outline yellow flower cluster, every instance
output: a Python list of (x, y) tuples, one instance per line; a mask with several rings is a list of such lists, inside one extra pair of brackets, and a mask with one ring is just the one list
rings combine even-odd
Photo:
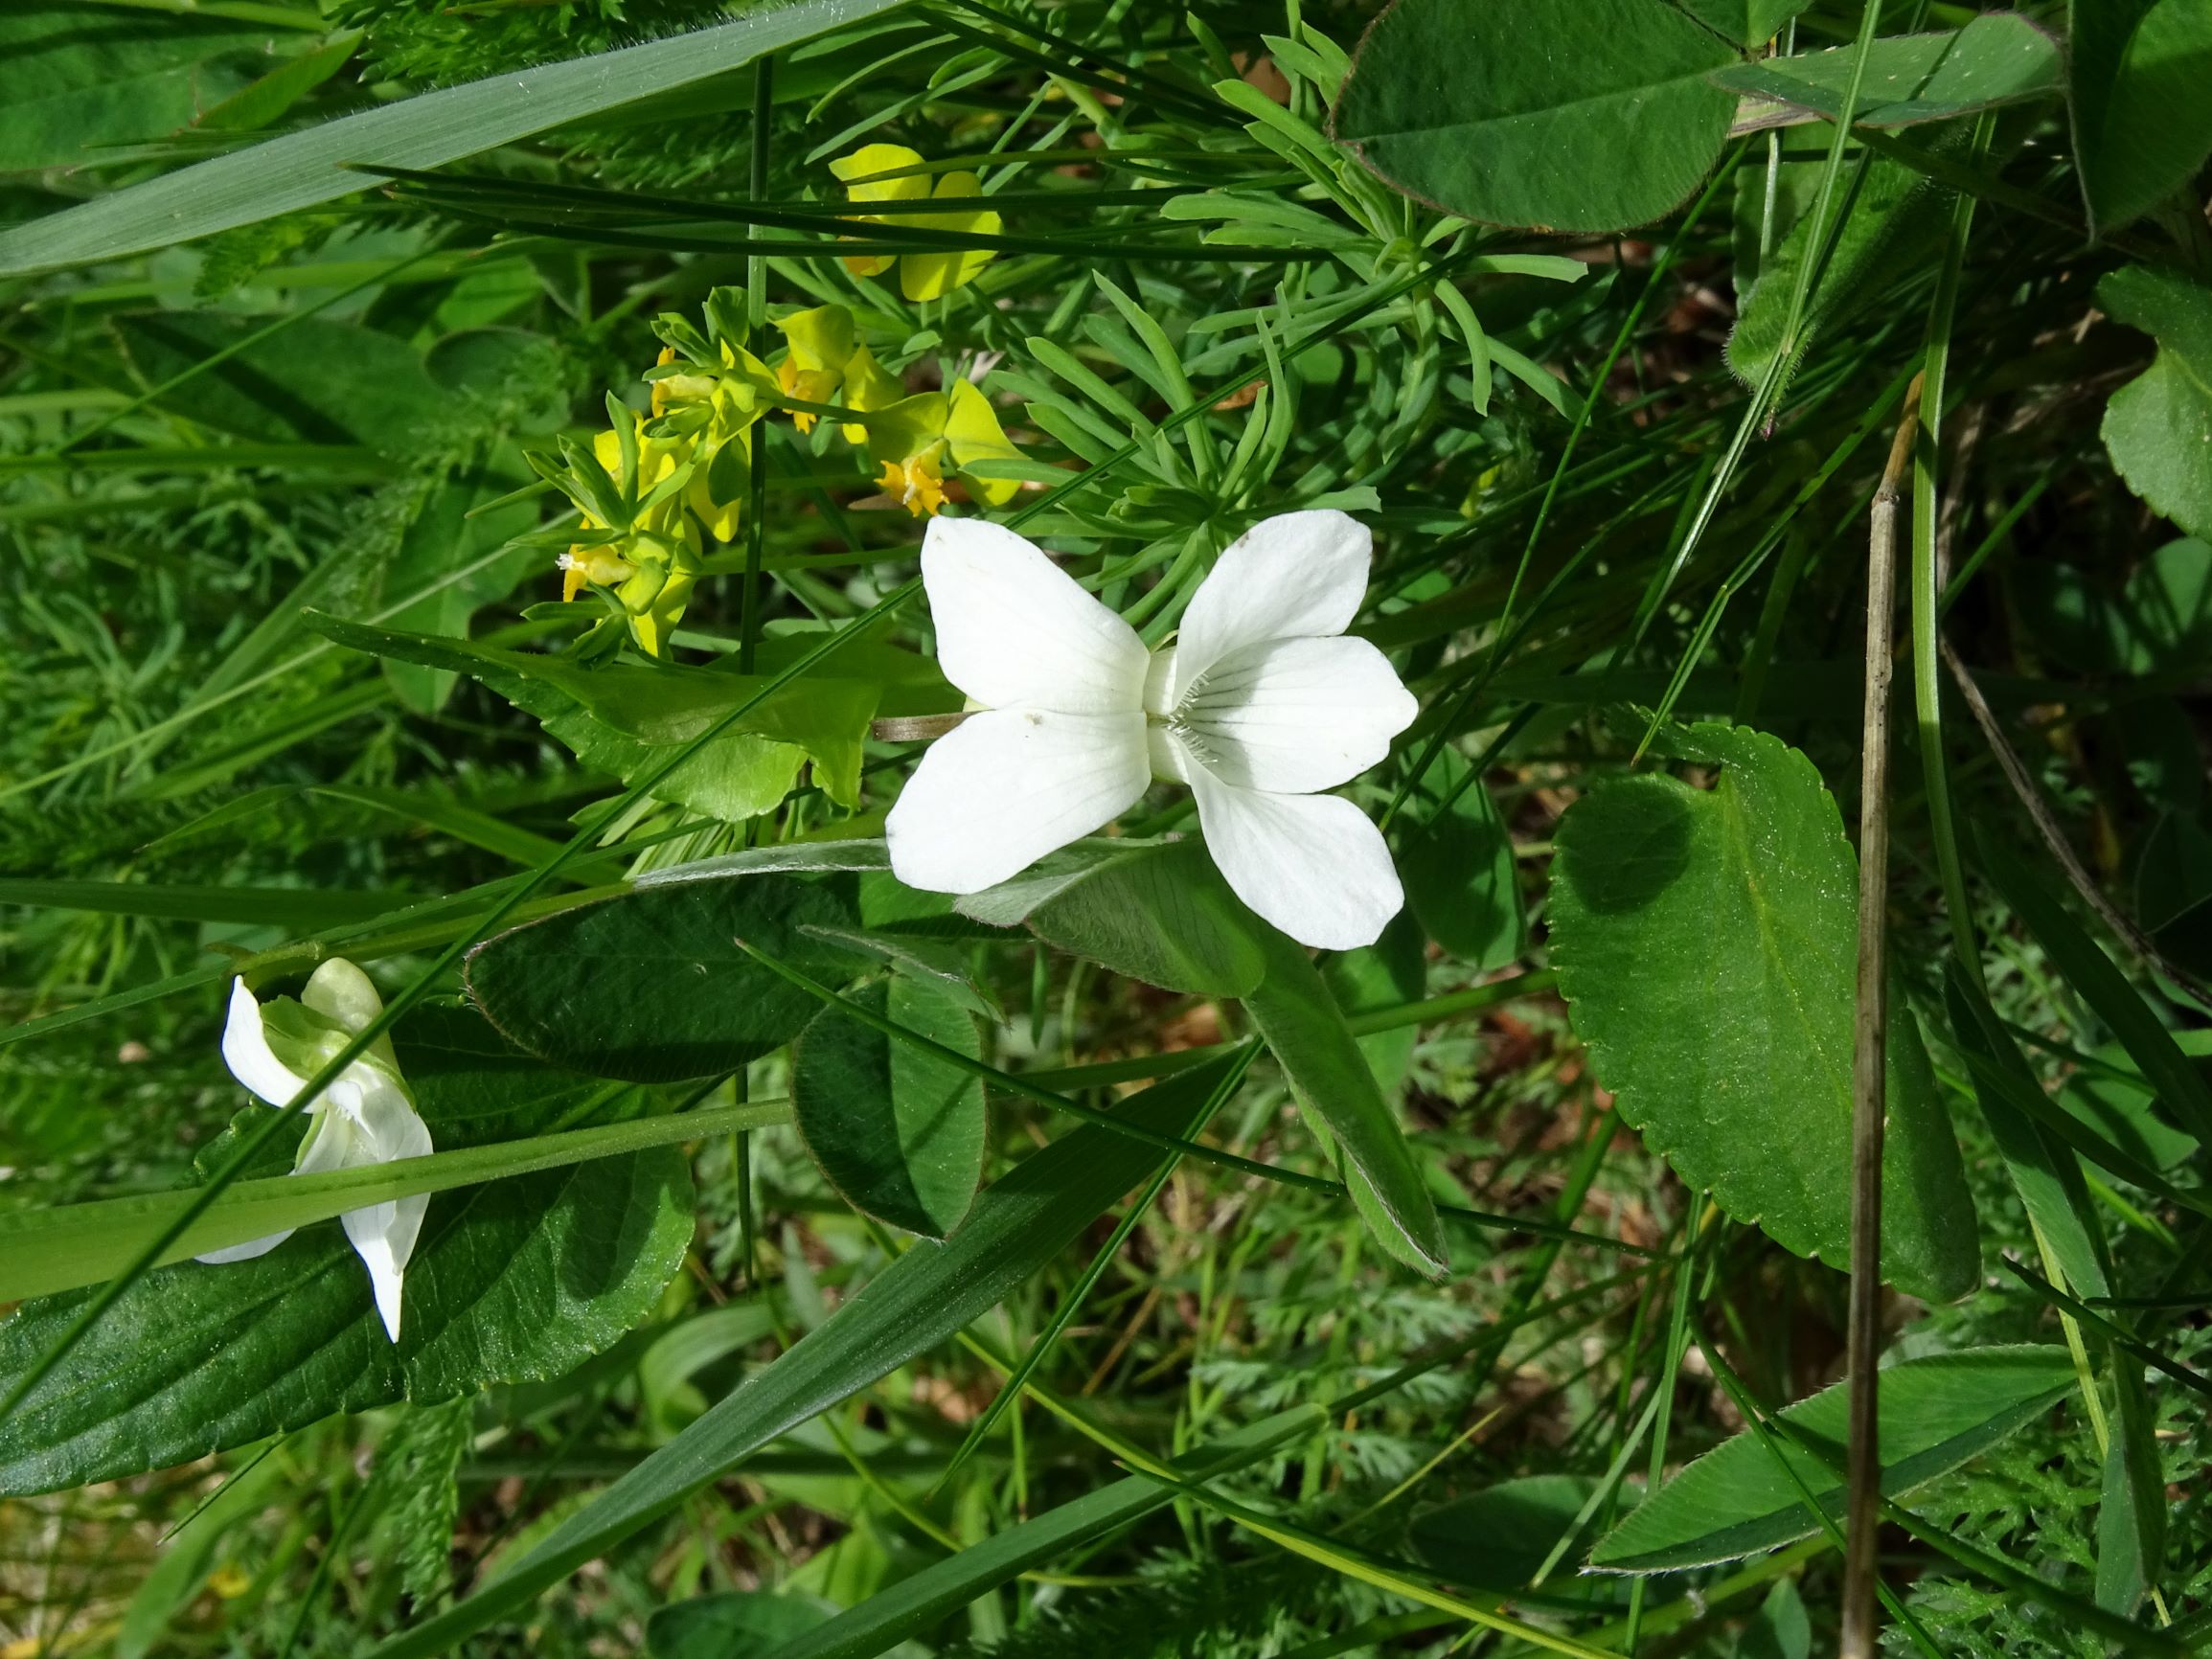
[[(847, 443), (867, 447), (884, 495), (918, 517), (936, 513), (944, 505), (946, 473), (958, 472), (977, 497), (992, 506), (1004, 506), (1019, 489), (1018, 479), (982, 476), (971, 470), (977, 463), (1019, 459), (1020, 451), (1007, 437), (992, 404), (972, 383), (957, 381), (947, 390), (909, 395), (858, 339), (852, 313), (843, 307), (827, 306), (787, 316), (776, 325), (788, 344), (775, 374), (787, 398), (836, 407), (868, 418), (839, 423)], [(792, 419), (802, 431), (810, 430), (818, 417), (814, 411), (793, 410)]]
[[(830, 164), (832, 172), (847, 185), (848, 201), (857, 204), (914, 202), (950, 203), (982, 196), (978, 174), (965, 170), (943, 173), (933, 185), (920, 154), (907, 147), (873, 143)], [(946, 252), (845, 256), (844, 264), (856, 276), (878, 275), (896, 266), (901, 294), (910, 302), (936, 299), (971, 282), (995, 255), (987, 248)], [(924, 213), (864, 215), (859, 222), (981, 236), (998, 236), (1003, 222), (995, 210), (980, 207)]]

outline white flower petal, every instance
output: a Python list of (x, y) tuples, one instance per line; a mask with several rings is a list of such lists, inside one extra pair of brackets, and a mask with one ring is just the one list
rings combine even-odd
[(238, 1081), (264, 1102), (276, 1106), (287, 1106), (307, 1080), (285, 1066), (271, 1050), (263, 1028), (261, 1005), (239, 978), (234, 980), (221, 1049), (224, 1060)]
[(1205, 839), (1215, 862), (1233, 890), (1257, 914), (1298, 942), (1317, 948), (1349, 949), (1372, 943), (1402, 904), (1402, 891), (1380, 832), (1352, 801), (1329, 795), (1284, 795), (1235, 787), (1197, 765), (1190, 771)]
[(1365, 640), (1335, 638), (1285, 638), (1229, 652), (1185, 692), (1175, 714), (1187, 743), (1226, 784), (1277, 792), (1305, 793), (1335, 787), (1385, 759), (1392, 738), (1411, 724), (1420, 709), (1380, 649)]
[(1142, 796), (1150, 778), (1145, 718), (1133, 706), (1124, 714), (1074, 714), (1024, 708), (977, 713), (930, 747), (887, 817), (886, 832), (893, 874), (909, 887), (965, 895), (1012, 877), (1045, 853), (1104, 827)]
[(1335, 510), (1309, 510), (1271, 517), (1255, 526), (1225, 550), (1186, 608), (1178, 634), (1178, 672), (1182, 685), (1191, 684), (1229, 651), (1277, 638), (1340, 635), (1357, 614), (1367, 584), (1373, 541), (1366, 526)]
[(194, 1260), (206, 1264), (225, 1264), (256, 1259), (269, 1252), (288, 1239), (295, 1230), (289, 1228), (252, 1241), (198, 1254)]
[[(417, 1240), (429, 1200), (424, 1193), (346, 1211), (341, 1219), (349, 1239), (367, 1270), (376, 1306), (391, 1340), (398, 1342), (404, 1271)], [(379, 1086), (367, 1088), (359, 1104), (343, 1113), (346, 1126), (338, 1167), (360, 1167), (428, 1155), (433, 1148), (428, 1128), (399, 1090), (378, 1079)], [(328, 1115), (334, 1121), (342, 1115), (334, 1110)]]
[(1133, 630), (1026, 539), (987, 520), (937, 518), (929, 523), (921, 556), (942, 670), (951, 683), (987, 709), (1024, 707), (1075, 715), (1131, 712), (1140, 708), (1149, 654)]

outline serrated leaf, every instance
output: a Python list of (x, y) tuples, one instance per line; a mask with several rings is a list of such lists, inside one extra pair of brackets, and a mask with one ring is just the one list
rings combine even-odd
[[(335, 1223), (307, 1228), (262, 1258), (217, 1266), (189, 1262), (150, 1272), (136, 1283), (0, 1428), (0, 1495), (59, 1489), (186, 1462), (344, 1412), (453, 1398), (491, 1383), (559, 1375), (649, 1315), (692, 1238), (692, 1193), (687, 1160), (673, 1147), (586, 1163), (433, 1197), (407, 1276), (399, 1343), (387, 1340), (358, 1258)], [(472, 1014), (426, 1009), (403, 1020), (394, 1038), (420, 1110), (440, 1147), (459, 1148), (547, 1128), (575, 1102), (576, 1082), (494, 1043)], [(0, 1327), (0, 1382), (29, 1370), (94, 1291), (33, 1300)]]
[[(799, 1034), (792, 1057), (791, 1090), (796, 1127), (825, 1177), (856, 1208), (885, 1222), (929, 1238), (944, 1239), (966, 1217), (983, 1174), (988, 1122), (981, 1079), (928, 1052), (833, 1009), (824, 1008)], [(854, 1000), (908, 1030), (975, 1059), (982, 1057), (974, 1023), (960, 1002), (932, 980), (900, 975), (855, 992)]]
[(638, 1081), (659, 1081), (730, 1072), (793, 1039), (820, 1007), (812, 996), (764, 968), (737, 945), (740, 939), (813, 977), (841, 980), (867, 960), (811, 930), (853, 923), (850, 887), (778, 874), (662, 885), (582, 906), (511, 930), (474, 948), (465, 967), (469, 993), (496, 1028), (524, 1050), (582, 1072)]
[[(1692, 1188), (1709, 1189), (1722, 1208), (1791, 1250), (1842, 1268), (1848, 1261), (1857, 873), (1838, 812), (1809, 760), (1772, 736), (1702, 724), (1674, 735), (1676, 748), (1723, 766), (1710, 791), (1656, 772), (1605, 778), (1559, 824), (1550, 915), (1552, 959), (1573, 1020), (1621, 1114)], [(1950, 1298), (1971, 1286), (1979, 1260), (1972, 1200), (1917, 1027), (1902, 995), (1892, 993), (1888, 1038), (1888, 1129), (1883, 1161), (1883, 1276), (1913, 1294)]]
[[(1817, 1527), (1799, 1497), (1799, 1481), (1830, 1515), (1840, 1515), (1844, 1499), (1840, 1465), (1848, 1429), (1848, 1384), (1837, 1384), (1782, 1411), (1781, 1420), (1827, 1452), (1826, 1461), (1778, 1433), (1774, 1440), (1796, 1481), (1749, 1429), (1691, 1464), (1597, 1544), (1588, 1563), (1594, 1570), (1648, 1574), (1732, 1560), (1810, 1535)], [(1983, 1348), (1904, 1361), (1882, 1370), (1878, 1399), (1883, 1492), (1893, 1498), (1978, 1456), (2037, 1416), (2076, 1385), (2071, 1358), (2063, 1347), (2017, 1346)]]
[(1472, 6), (1458, 0), (1395, 0), (1363, 38), (1334, 113), (1333, 135), (1395, 189), (1474, 221), (1566, 232), (1607, 232), (1659, 219), (1689, 197), (1718, 160), (1737, 101), (1705, 77), (1736, 57), (1726, 42), (1661, 0), (1502, 0)]

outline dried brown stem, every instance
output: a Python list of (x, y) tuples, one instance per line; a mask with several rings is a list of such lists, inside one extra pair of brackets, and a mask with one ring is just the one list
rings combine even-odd
[(1860, 805), (1859, 929), (1852, 1135), (1851, 1264), (1848, 1323), (1849, 1424), (1841, 1652), (1845, 1659), (1874, 1659), (1877, 1642), (1877, 1538), (1881, 1518), (1877, 1359), (1881, 1338), (1881, 1178), (1885, 1104), (1889, 725), (1899, 513), (1917, 432), (1921, 381), (1917, 376), (1906, 396), (1901, 421), (1870, 514)]

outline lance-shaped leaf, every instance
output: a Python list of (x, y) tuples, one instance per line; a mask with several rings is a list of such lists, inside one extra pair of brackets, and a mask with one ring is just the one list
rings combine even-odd
[[(1552, 957), (1576, 1027), (1625, 1120), (1694, 1188), (1709, 1189), (1723, 1209), (1792, 1250), (1841, 1268), (1848, 1261), (1857, 874), (1837, 809), (1809, 760), (1772, 737), (1747, 730), (1703, 724), (1673, 735), (1679, 753), (1722, 766), (1709, 791), (1656, 772), (1606, 779), (1564, 815), (1559, 829), (1550, 922)], [(1889, 1020), (1882, 1267), (1887, 1280), (1918, 1295), (1953, 1297), (1971, 1286), (1979, 1258), (1972, 1200), (1916, 1025), (1902, 994), (1892, 994)]]
[[(984, 1192), (961, 1231), (946, 1243), (919, 1242), (845, 1303), (823, 1325), (718, 1402), (672, 1443), (627, 1472), (473, 1596), (377, 1648), (372, 1659), (421, 1659), (447, 1652), (465, 1637), (529, 1605), (543, 1590), (673, 1509), (769, 1442), (856, 1393), (980, 1317), (1083, 1233), (1103, 1211), (1157, 1168), (1159, 1149), (1101, 1126), (1085, 1126), (1033, 1155)], [(1202, 1123), (1227, 1066), (1218, 1061), (1157, 1085), (1117, 1108), (1151, 1129), (1187, 1135)]]
[[(1958, 32), (1884, 37), (1874, 42), (1868, 52), (1856, 117), (1859, 124), (1890, 128), (1956, 117), (2058, 91), (2061, 78), (2060, 51), (2054, 39), (2016, 13), (1995, 12), (1979, 15)], [(1717, 85), (1779, 106), (1771, 117), (1752, 116), (1752, 125), (1767, 125), (1794, 109), (1833, 118), (1841, 108), (1859, 53), (1855, 45), (1727, 65), (1712, 73)]]
[[(1692, 1464), (1598, 1543), (1588, 1563), (1595, 1570), (1630, 1573), (1660, 1572), (1727, 1561), (1808, 1536), (1818, 1525), (1802, 1504), (1799, 1482), (1832, 1516), (1843, 1511), (1841, 1462), (1848, 1430), (1848, 1385), (1839, 1383), (1782, 1411), (1779, 1418), (1821, 1454), (1778, 1432), (1774, 1441), (1790, 1468), (1784, 1469), (1753, 1430), (1745, 1430)], [(1902, 1362), (1883, 1371), (1878, 1400), (1882, 1493), (1894, 1497), (1988, 1450), (2068, 1392), (2076, 1384), (2071, 1358), (2061, 1346), (1988, 1347)]]

